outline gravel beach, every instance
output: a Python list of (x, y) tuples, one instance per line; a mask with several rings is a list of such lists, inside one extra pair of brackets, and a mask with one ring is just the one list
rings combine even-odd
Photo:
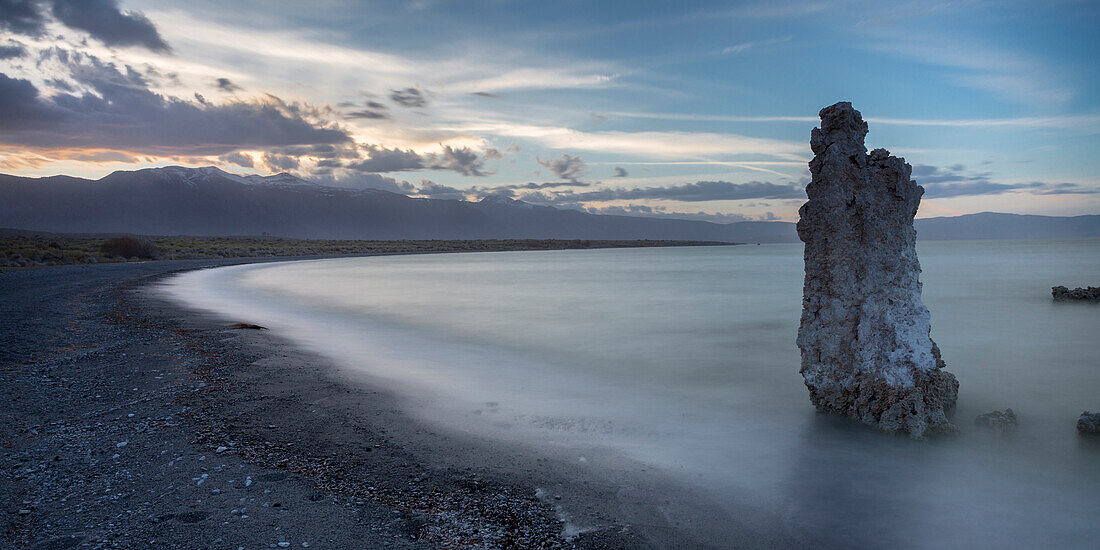
[(589, 452), (587, 464), (578, 465), (570, 449), (551, 454), (445, 432), (410, 419), (384, 390), (353, 382), (322, 359), (294, 348), (271, 331), (231, 328), (232, 321), (185, 310), (159, 297), (156, 281), (181, 270), (242, 263), (225, 260), (130, 263), (92, 266), (62, 266), (0, 273), (0, 514), (6, 548), (505, 548), (786, 547), (800, 542), (773, 528), (745, 525), (742, 539), (717, 541), (704, 534), (736, 523), (723, 511), (639, 465)]

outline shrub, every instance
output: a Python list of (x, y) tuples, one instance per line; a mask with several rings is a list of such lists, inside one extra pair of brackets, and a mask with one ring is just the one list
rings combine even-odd
[(147, 240), (143, 240), (131, 237), (121, 237), (106, 240), (100, 248), (103, 253), (109, 256), (116, 256), (126, 258), (153, 259), (159, 256), (159, 251), (154, 244)]

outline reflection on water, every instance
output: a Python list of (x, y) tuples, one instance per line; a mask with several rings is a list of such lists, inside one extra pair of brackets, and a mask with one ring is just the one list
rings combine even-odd
[[(191, 304), (266, 325), (350, 369), (380, 380), (409, 398), (410, 408), (427, 419), (462, 430), (545, 445), (600, 445), (662, 468), (727, 500), (746, 496), (799, 531), (821, 535), (833, 545), (925, 547), (1086, 547), (1100, 534), (1092, 517), (1100, 504), (1100, 445), (1077, 436), (1073, 424), (1081, 410), (1100, 408), (1100, 368), (1093, 350), (1100, 323), (1100, 306), (1051, 303), (1050, 286), (1094, 286), (1100, 273), (1100, 240), (921, 242), (925, 302), (932, 312), (933, 336), (961, 384), (957, 421), (964, 432), (959, 437), (921, 442), (874, 433), (841, 419), (814, 414), (798, 373), (799, 357), (794, 341), (801, 304), (801, 245), (461, 254), (328, 260), (225, 268), (184, 274), (170, 282), (169, 290)], [(977, 413), (1012, 407), (1021, 418), (1020, 431), (1004, 438), (971, 426)]]

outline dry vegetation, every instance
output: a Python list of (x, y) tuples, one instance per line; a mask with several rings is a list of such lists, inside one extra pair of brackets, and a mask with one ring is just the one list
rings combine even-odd
[(326, 256), (431, 252), (495, 251), (635, 247), (714, 245), (731, 243), (687, 241), (611, 240), (544, 240), (526, 239), (460, 240), (309, 240), (268, 237), (179, 237), (91, 236), (8, 231), (0, 234), (0, 268), (12, 268), (70, 264), (81, 264), (158, 259), (162, 260), (298, 256)]

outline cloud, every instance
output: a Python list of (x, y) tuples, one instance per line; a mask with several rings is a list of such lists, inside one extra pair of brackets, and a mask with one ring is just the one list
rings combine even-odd
[(578, 157), (567, 154), (563, 154), (560, 158), (544, 161), (536, 157), (536, 161), (541, 165), (547, 168), (558, 177), (572, 182), (576, 182), (583, 176), (585, 169), (585, 163)]
[(345, 114), (345, 117), (351, 119), (357, 118), (366, 119), (385, 119), (389, 118), (389, 115), (383, 112), (367, 110), (361, 110), (357, 111), (353, 111)]
[(454, 171), (467, 176), (484, 176), (488, 174), (484, 171), (483, 162), (475, 152), (467, 147), (458, 147), (444, 146), (441, 154), (430, 156), (432, 161), (430, 167), (433, 169), (441, 169)]
[[(387, 106), (376, 101), (366, 101), (363, 105), (367, 108), (346, 113), (345, 118), (354, 119), (352, 118), (369, 119), (386, 119), (390, 118)], [(354, 107), (355, 103), (346, 103), (340, 105), (343, 107)]]
[(249, 155), (239, 152), (234, 152), (220, 157), (221, 161), (243, 167), (250, 168), (254, 167), (254, 159)]
[[(28, 80), (13, 79), (0, 72), (0, 132), (7, 133), (27, 129), (34, 129), (54, 123), (62, 117), (62, 113), (41, 102), (38, 96), (38, 91)], [(0, 140), (4, 140), (4, 136), (0, 133)]]
[(1047, 61), (1022, 51), (1003, 50), (945, 35), (922, 35), (911, 33), (900, 35), (892, 28), (882, 33), (881, 40), (872, 44), (871, 49), (916, 62), (952, 69), (950, 78), (960, 86), (988, 92), (1019, 103), (1043, 105), (1068, 103), (1078, 95), (1077, 91), (1067, 83), (1072, 79), (1058, 68)]
[(0, 60), (7, 59), (12, 59), (21, 57), (26, 54), (26, 48), (20, 43), (10, 39), (6, 44), (0, 45)]
[(262, 161), (269, 171), (274, 172), (281, 172), (296, 169), (300, 166), (300, 161), (296, 157), (288, 155), (269, 152), (265, 152), (262, 156)]
[(52, 0), (52, 12), (59, 21), (71, 28), (84, 31), (109, 46), (140, 46), (150, 50), (166, 52), (170, 50), (169, 46), (161, 37), (153, 23), (143, 14), (132, 10), (120, 11), (116, 0)]
[(482, 91), (477, 91), (475, 92), (471, 92), (470, 96), (471, 95), (482, 97), (491, 98), (496, 98), (500, 97), (500, 95), (488, 92)]
[(410, 87), (400, 90), (391, 90), (390, 97), (394, 102), (405, 107), (423, 107), (427, 105), (427, 99), (423, 93), (417, 88)]
[[(590, 183), (578, 182), (561, 182), (513, 184), (487, 187), (473, 186), (462, 189), (441, 184), (428, 180), (422, 180), (420, 186), (414, 194), (435, 198), (441, 198), (463, 200), (470, 198), (476, 200), (491, 196), (498, 197), (515, 197), (517, 193), (526, 191), (528, 195), (539, 202), (554, 203), (554, 196), (541, 193), (541, 190), (565, 187), (588, 187)], [(545, 197), (540, 201), (538, 197)]]
[(273, 96), (257, 101), (217, 104), (189, 101), (160, 95), (148, 89), (146, 79), (130, 66), (119, 68), (90, 56), (62, 52), (57, 56), (70, 69), (70, 77), (87, 92), (56, 93), (45, 98), (30, 81), (0, 75), (0, 143), (58, 150), (86, 148), (102, 149), (107, 148), (152, 155), (221, 155), (241, 149), (265, 149), (295, 146), (318, 146), (350, 143), (351, 138), (344, 130), (317, 120), (309, 107), (285, 102)]
[(16, 33), (30, 35), (39, 35), (44, 29), (44, 18), (36, 0), (0, 0), (0, 28)]
[(215, 82), (216, 86), (222, 91), (226, 92), (231, 93), (242, 90), (244, 89), (235, 84), (227, 78), (221, 77), (223, 78), (217, 78)]
[(368, 158), (348, 164), (348, 168), (359, 171), (377, 173), (381, 172), (410, 171), (426, 169), (433, 170), (450, 170), (466, 176), (487, 176), (482, 159), (475, 151), (467, 147), (443, 146), (440, 153), (419, 154), (411, 149), (388, 148), (375, 145), (369, 145), (364, 147)]
[(764, 46), (778, 44), (791, 41), (791, 37), (786, 37), (769, 39), (758, 41), (746, 42), (727, 47), (721, 50), (721, 54), (739, 54), (751, 49), (757, 48)]
[(740, 184), (723, 181), (701, 181), (692, 183), (654, 187), (632, 188), (610, 188), (578, 193), (568, 192), (555, 194), (555, 200), (570, 202), (610, 201), (615, 200), (665, 200), (685, 202), (699, 202), (721, 200), (767, 199), (792, 199), (805, 197), (804, 191), (800, 186), (784, 185), (755, 181)]
[(465, 200), (467, 192), (453, 187), (439, 184), (429, 180), (422, 180), (419, 187), (414, 194), (437, 199)]
[(486, 76), (470, 78), (462, 74), (458, 80), (447, 83), (447, 89), (452, 92), (477, 94), (482, 95), (493, 92), (539, 89), (592, 88), (606, 86), (620, 77), (619, 73), (591, 70), (581, 67), (564, 68), (549, 66), (541, 67), (519, 67), (502, 70), (498, 67), (486, 72), (482, 67), (478, 72), (484, 72)]
[(587, 132), (565, 127), (547, 126), (514, 123), (503, 121), (478, 121), (439, 127), (441, 130), (462, 133), (491, 133), (501, 136), (525, 139), (553, 149), (566, 150), (582, 150), (606, 153), (621, 153), (651, 158), (694, 159), (714, 155), (745, 155), (754, 154), (776, 156), (804, 163), (809, 153), (808, 148), (803, 141), (789, 141), (767, 138), (758, 138), (727, 133), (658, 131), (628, 132), (617, 131), (597, 132)]
[(628, 171), (623, 168), (615, 165), (614, 170), (614, 177), (620, 178), (628, 176)]
[(566, 187), (588, 187), (592, 184), (576, 181), (563, 181), (561, 182), (552, 182), (538, 183), (530, 182), (523, 184), (518, 184), (506, 186), (502, 186), (502, 188), (539, 190), (544, 189)]
[(84, 150), (76, 152), (69, 157), (71, 160), (75, 160), (89, 162), (112, 162), (133, 163), (137, 162), (137, 159), (123, 152), (106, 150)]
[(360, 161), (349, 164), (348, 168), (359, 171), (372, 173), (419, 170), (424, 168), (424, 164), (420, 155), (411, 149), (403, 150), (396, 148), (390, 149), (375, 145), (368, 145), (364, 147), (368, 157)]
[(321, 185), (351, 189), (377, 189), (402, 194), (406, 194), (415, 190), (414, 186), (405, 181), (373, 173), (345, 173), (339, 175), (314, 173), (310, 175), (309, 179)]
[(917, 165), (913, 167), (913, 179), (925, 189), (924, 198), (947, 198), (965, 196), (992, 195), (1019, 192), (1041, 195), (1084, 194), (1100, 194), (1100, 188), (1085, 186), (1074, 183), (1051, 183), (1038, 181), (1018, 183), (1000, 183), (992, 181), (992, 174), (988, 172), (976, 173), (967, 173), (965, 165), (958, 164), (945, 168), (927, 165)]

